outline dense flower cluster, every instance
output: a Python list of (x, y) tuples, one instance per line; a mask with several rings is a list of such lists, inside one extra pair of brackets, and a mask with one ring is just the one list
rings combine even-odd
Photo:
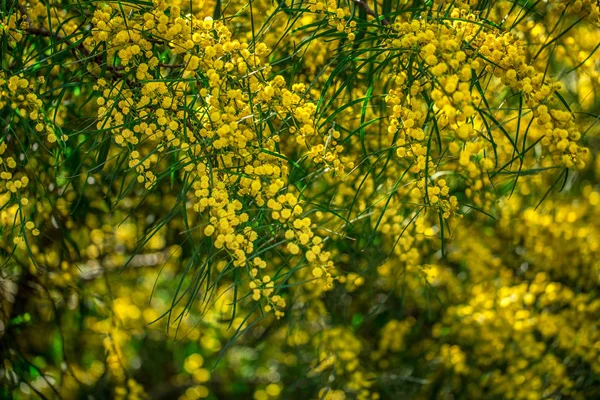
[(598, 65), (599, 6), (588, 0), (522, 3), (512, 1), (394, 2), (311, 0), (307, 2), (187, 1), (48, 2), (16, 0), (0, 11), (0, 341), (0, 398), (81, 398), (90, 395), (117, 399), (290, 398), (341, 399), (450, 398), (592, 398), (599, 397), (600, 313), (600, 159), (597, 155), (600, 76)]

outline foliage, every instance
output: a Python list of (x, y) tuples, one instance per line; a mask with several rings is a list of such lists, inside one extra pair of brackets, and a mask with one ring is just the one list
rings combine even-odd
[(0, 15), (1, 66), (0, 73), (0, 355), (0, 398), (255, 398), (377, 399), (382, 398), (591, 398), (600, 397), (600, 297), (600, 162), (598, 151), (600, 8), (593, 0), (527, 1), (290, 0), (282, 1), (80, 1), (2, 0)]

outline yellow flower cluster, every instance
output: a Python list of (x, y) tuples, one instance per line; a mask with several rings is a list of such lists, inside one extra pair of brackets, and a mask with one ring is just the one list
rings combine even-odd
[[(30, 178), (25, 170), (29, 161), (25, 158), (23, 153), (18, 157), (18, 148), (22, 146), (18, 137), (7, 135), (0, 143), (0, 205), (2, 209), (0, 216), (3, 226), (15, 226), (20, 225), (21, 229), (14, 234), (13, 241), (14, 245), (25, 245), (25, 236), (29, 230), (33, 236), (37, 236), (41, 233), (31, 218), (32, 205), (29, 200), (29, 190)], [(23, 122), (28, 126), (28, 134), (35, 136), (40, 132), (45, 131), (47, 141), (54, 143), (57, 139), (51, 124), (45, 122), (43, 104), (36, 94), (36, 83), (18, 75), (14, 75), (7, 78), (4, 72), (0, 72), (0, 109), (8, 108), (13, 112), (12, 121), (16, 123)], [(62, 135), (61, 140), (67, 140), (66, 135)], [(40, 78), (38, 82), (43, 84), (44, 80)]]
[(132, 378), (127, 378), (124, 366), (125, 359), (118, 343), (117, 337), (124, 340), (127, 336), (111, 328), (108, 336), (104, 338), (103, 343), (107, 356), (106, 363), (107, 367), (116, 383), (114, 391), (114, 398), (121, 400), (139, 400), (147, 398), (146, 394), (142, 386)]
[(328, 25), (336, 29), (337, 32), (343, 32), (347, 37), (351, 43), (355, 38), (354, 28), (356, 27), (356, 22), (349, 19), (350, 14), (348, 9), (339, 7), (339, 3), (334, 0), (309, 0), (309, 10), (314, 13), (320, 14), (324, 14)]
[[(348, 376), (345, 385), (344, 392), (356, 393), (356, 398), (361, 400), (372, 399), (376, 400), (379, 399), (379, 394), (370, 390), (374, 376), (362, 369), (357, 358), (361, 350), (361, 344), (354, 335), (343, 328), (337, 327), (323, 331), (320, 335), (315, 338), (316, 346), (320, 351), (315, 364), (308, 374), (310, 376), (319, 375), (331, 368), (335, 371), (336, 376)], [(320, 390), (323, 395), (333, 389), (331, 387), (327, 387)]]

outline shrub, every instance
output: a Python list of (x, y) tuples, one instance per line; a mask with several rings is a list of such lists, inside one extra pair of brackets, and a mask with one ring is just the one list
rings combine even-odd
[(600, 396), (598, 293), (600, 265), (600, 163), (597, 157), (599, 10), (596, 2), (424, 1), (185, 1), (6, 1), (1, 9), (0, 132), (0, 284), (1, 396), (9, 398), (252, 398), (262, 400), (277, 398), (592, 398)]

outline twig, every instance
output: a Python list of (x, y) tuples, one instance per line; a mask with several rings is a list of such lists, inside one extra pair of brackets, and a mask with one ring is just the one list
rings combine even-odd
[[(70, 40), (59, 34), (52, 35), (53, 33), (44, 28), (29, 27), (26, 31), (32, 34), (51, 38), (54, 37), (60, 42), (64, 42), (67, 44), (72, 44)], [(107, 69), (108, 69), (114, 74), (119, 77), (123, 77), (121, 71), (125, 68), (121, 66), (117, 66), (107, 65)], [(90, 58), (91, 55), (89, 50), (85, 46), (82, 40), (77, 46), (77, 47), (83, 54), (85, 58)], [(99, 66), (104, 64), (101, 54), (96, 54), (93, 59)], [(79, 62), (83, 61), (82, 59), (78, 59)]]
[[(366, 0), (353, 0), (353, 2), (363, 8), (366, 13), (374, 18), (379, 20), (379, 15), (372, 9), (370, 7), (366, 2)], [(382, 18), (380, 21), (383, 26), (388, 26), (389, 22), (386, 18)]]
[(157, 65), (162, 68), (175, 68), (173, 69), (182, 68), (186, 66), (183, 64), (170, 64), (162, 63), (162, 62)]
[[(82, 62), (86, 59), (91, 59), (100, 66), (106, 64), (106, 68), (117, 78), (123, 78), (124, 76), (122, 72), (126, 67), (120, 66), (110, 65), (104, 61), (101, 54), (92, 54), (85, 45), (83, 40), (81, 40), (76, 47), (72, 47), (71, 51), (78, 62)], [(25, 7), (18, 3), (18, 7), (21, 13), (25, 18), (29, 25), (26, 31), (31, 34), (50, 38), (71, 45), (73, 44), (71, 40), (60, 34), (51, 32), (43, 27), (32, 27), (30, 18)], [(125, 80), (131, 87), (138, 86), (138, 84), (125, 77)], [(84, 58), (80, 58), (76, 53), (75, 49), (78, 49), (83, 54)], [(95, 78), (98, 79), (99, 77), (91, 71), (87, 71)], [(85, 19), (79, 26), (80, 27), (85, 23)], [(55, 45), (58, 43), (53, 43), (51, 39), (51, 44)]]

